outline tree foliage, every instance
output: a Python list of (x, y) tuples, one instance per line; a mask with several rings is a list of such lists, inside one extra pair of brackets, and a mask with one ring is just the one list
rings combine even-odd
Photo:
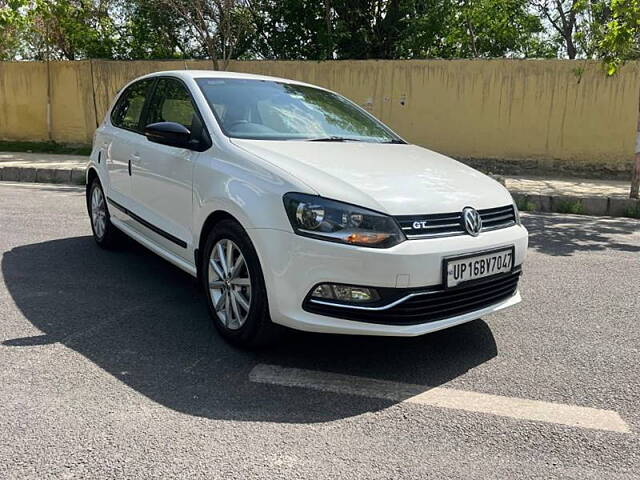
[(26, 1), (22, 0), (0, 0), (0, 60), (9, 60), (18, 57), (26, 24), (26, 20), (20, 11), (26, 6)]
[(608, 74), (614, 74), (619, 68), (621, 64), (628, 60), (640, 58), (640, 0), (612, 0), (611, 5), (611, 15), (612, 19), (606, 26), (605, 32), (600, 44), (600, 50), (606, 66)]
[(198, 58), (204, 56), (203, 52), (193, 42), (183, 21), (166, 8), (158, 8), (158, 0), (138, 0), (129, 2), (124, 2), (120, 5), (124, 22), (120, 30), (122, 35), (121, 42), (123, 49), (122, 53), (125, 58), (136, 59)]
[(36, 59), (42, 59), (47, 58), (73, 60), (84, 58), (114, 58), (116, 51), (116, 39), (114, 26), (110, 11), (111, 3), (107, 0), (36, 0), (30, 3), (25, 19), (27, 26), (24, 35), (26, 40), (22, 50), (24, 54)]
[(612, 73), (626, 60), (639, 57), (639, 0), (0, 0), (0, 59), (58, 59), (109, 58), (122, 59), (209, 58), (217, 68), (224, 68), (231, 58), (287, 59), (346, 59), (540, 57), (603, 58)]
[(243, 45), (251, 30), (251, 24), (246, 4), (241, 0), (157, 0), (157, 7), (166, 8), (183, 26), (186, 31), (212, 61), (215, 69), (226, 68), (230, 59), (238, 57), (238, 47)]
[(449, 26), (445, 39), (444, 46), (447, 58), (490, 57), (510, 56), (529, 57), (549, 56), (549, 51), (545, 49), (539, 35), (544, 31), (540, 18), (529, 11), (527, 0), (458, 0), (455, 8), (450, 11)]
[(333, 45), (334, 15), (332, 9), (326, 10), (331, 0), (290, 0), (286, 1), (278, 0), (252, 0), (247, 3), (251, 19), (255, 28), (255, 34), (252, 52), (259, 58), (288, 60), (295, 59), (333, 59)]

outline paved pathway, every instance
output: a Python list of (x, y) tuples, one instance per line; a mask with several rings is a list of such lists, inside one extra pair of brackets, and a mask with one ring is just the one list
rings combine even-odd
[(630, 182), (624, 181), (600, 180), (572, 178), (517, 177), (506, 177), (506, 184), (508, 189), (513, 192), (541, 195), (567, 195), (597, 197), (602, 196), (607, 197), (628, 198), (630, 189)]
[[(520, 206), (522, 210), (548, 211), (564, 213), (578, 213), (594, 215), (623, 216), (640, 217), (640, 202), (629, 199), (630, 182), (572, 178), (524, 177), (504, 177), (504, 182)], [(52, 154), (0, 152), (0, 180), (7, 181), (84, 184), (85, 178), (84, 171), (88, 158), (84, 156)]]
[(0, 168), (5, 167), (38, 168), (84, 168), (88, 161), (88, 157), (80, 155), (52, 154), (38, 153), (7, 152), (0, 152)]

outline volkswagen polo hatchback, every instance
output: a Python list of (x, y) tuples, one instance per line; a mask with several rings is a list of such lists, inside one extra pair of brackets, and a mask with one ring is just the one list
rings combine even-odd
[(519, 303), (518, 281), (529, 238), (508, 191), (496, 181), (450, 158), (408, 143), (367, 112), (337, 93), (299, 82), (262, 76), (208, 71), (174, 71), (144, 76), (125, 86), (96, 132), (87, 173), (87, 202), (95, 241), (104, 248), (112, 245), (121, 231), (201, 281), (207, 297), (210, 314), (219, 332), (231, 342), (253, 347), (274, 339), (283, 326), (313, 332), (397, 336), (415, 336), (457, 325)]

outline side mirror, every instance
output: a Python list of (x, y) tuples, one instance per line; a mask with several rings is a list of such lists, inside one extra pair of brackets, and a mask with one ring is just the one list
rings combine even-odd
[(149, 124), (144, 129), (144, 134), (148, 140), (152, 142), (179, 148), (188, 148), (190, 147), (189, 143), (191, 138), (191, 132), (184, 126), (178, 123), (172, 122), (159, 122), (157, 123)]

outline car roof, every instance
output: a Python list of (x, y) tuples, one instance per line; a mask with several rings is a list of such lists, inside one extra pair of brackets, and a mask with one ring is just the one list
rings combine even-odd
[(274, 81), (282, 83), (302, 85), (317, 88), (324, 89), (324, 88), (314, 85), (294, 80), (277, 77), (244, 73), (237, 72), (210, 70), (171, 70), (167, 71), (162, 71), (154, 72), (138, 78), (138, 80), (142, 78), (152, 78), (158, 76), (166, 76), (168, 75), (180, 78), (189, 78), (193, 79), (202, 78), (217, 78), (240, 79), (248, 79), (268, 81)]

